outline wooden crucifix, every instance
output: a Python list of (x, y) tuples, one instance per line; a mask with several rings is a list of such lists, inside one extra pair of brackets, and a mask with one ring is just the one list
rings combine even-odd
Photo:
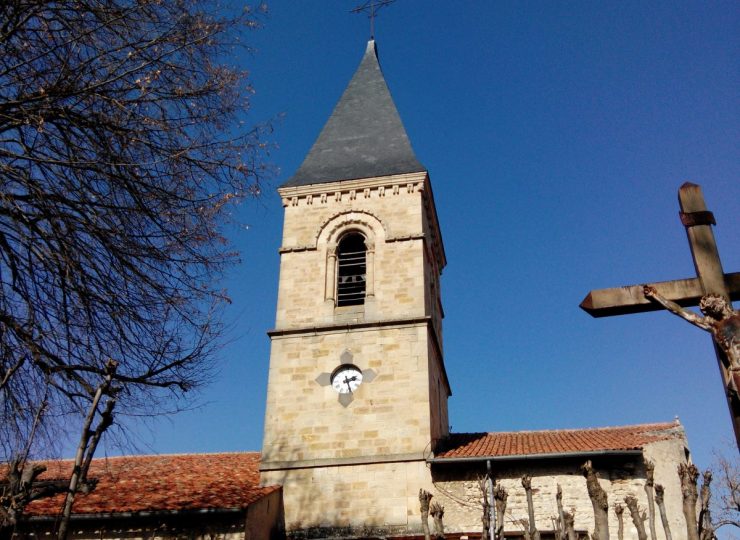
[[(715, 224), (714, 216), (707, 210), (700, 186), (687, 182), (681, 186), (678, 193), (681, 221), (686, 230), (697, 276), (693, 278), (590, 291), (579, 306), (594, 317), (602, 317), (667, 309), (695, 325), (711, 333), (733, 424), (737, 445), (740, 450), (740, 361), (740, 314), (732, 308), (731, 301), (740, 300), (740, 272), (724, 274), (711, 226)], [(683, 307), (701, 305), (706, 317), (701, 317)]]

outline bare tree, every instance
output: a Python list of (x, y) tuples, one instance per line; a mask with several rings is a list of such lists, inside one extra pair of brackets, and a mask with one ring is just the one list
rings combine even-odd
[(577, 536), (575, 530), (575, 511), (573, 508), (571, 512), (564, 511), (563, 515), (564, 525), (566, 536), (568, 540), (576, 540)]
[(640, 511), (637, 500), (634, 496), (630, 495), (625, 497), (624, 501), (630, 513), (634, 525), (637, 531), (639, 540), (647, 540), (647, 534), (645, 530), (644, 522), (647, 518), (646, 514)]
[[(715, 530), (725, 526), (740, 529), (740, 464), (737, 459), (732, 460), (718, 453), (713, 467), (716, 480), (714, 484), (713, 511), (713, 525)], [(734, 453), (734, 447), (729, 451)]]
[(563, 508), (562, 499), (563, 495), (561, 486), (557, 483), (556, 492), (556, 502), (558, 513), (557, 519), (555, 521), (556, 539), (559, 538), (563, 540), (565, 539), (567, 535), (565, 525), (565, 513)]
[(620, 503), (616, 503), (614, 507), (614, 511), (618, 521), (618, 529), (617, 536), (618, 540), (624, 540), (624, 520), (623, 518), (624, 508)]
[(491, 528), (491, 508), (489, 494), (489, 483), (491, 480), (488, 474), (478, 477), (478, 485), (481, 495), (481, 507), (482, 513), (481, 517), (482, 525), (482, 531), (481, 540), (491, 540), (489, 532)]
[(419, 495), (422, 529), (424, 536), (425, 540), (430, 540), (430, 531), (428, 521), (430, 506), (430, 502), (433, 496), (432, 494), (420, 488)]
[[(185, 393), (206, 381), (222, 327), (218, 313), (228, 299), (217, 280), (237, 257), (224, 238), (223, 231), (232, 204), (258, 192), (265, 153), (262, 128), (240, 128), (251, 90), (244, 73), (222, 61), (240, 39), (241, 29), (256, 26), (254, 12), (231, 13), (215, 2), (188, 0), (175, 2), (70, 0), (54, 2), (12, 0), (0, 3), (0, 460), (13, 464), (6, 485), (32, 482), (40, 475), (24, 461), (38, 454), (54, 432), (67, 433), (67, 426), (84, 426), (89, 410), (102, 422), (105, 407), (91, 409), (111, 359), (118, 365), (111, 379), (119, 409), (135, 415), (175, 410)], [(25, 496), (15, 500), (14, 519), (20, 517)], [(0, 527), (7, 524), (7, 507), (3, 498)], [(83, 455), (95, 446), (91, 437)]]
[(444, 513), (444, 507), (435, 501), (430, 504), (429, 512), (433, 519), (435, 528), (435, 540), (444, 540), (444, 525), (443, 521)]
[(524, 475), (521, 480), (522, 486), (525, 490), (528, 512), (528, 537), (532, 540), (540, 540), (540, 534), (536, 526), (532, 491), (531, 482), (531, 476), (527, 475)]
[(645, 459), (646, 480), (644, 488), (647, 496), (648, 506), (649, 529), (650, 531), (651, 540), (657, 540), (655, 513), (654, 488), (654, 471), (655, 467), (654, 463)]
[(696, 510), (698, 495), (696, 484), (699, 472), (696, 466), (692, 464), (681, 463), (678, 467), (678, 473), (680, 480), (682, 493), (683, 507), (683, 512), (687, 528), (687, 540), (699, 540), (696, 514)]
[(495, 540), (503, 540), (504, 522), (504, 518), (507, 505), (508, 493), (502, 485), (497, 484), (494, 489), (494, 498), (496, 522), (495, 525)]
[(712, 480), (712, 472), (708, 470), (703, 473), (702, 487), (700, 494), (700, 509), (698, 523), (699, 531), (698, 531), (700, 540), (711, 540), (715, 538), (715, 530), (712, 521), (710, 509), (711, 491), (710, 485)]
[(655, 500), (658, 507), (664, 532), (665, 534), (666, 540), (672, 540), (672, 536), (665, 506), (664, 497), (664, 487), (660, 484), (655, 484)]
[(608, 515), (608, 497), (606, 493), (599, 483), (594, 469), (589, 459), (581, 468), (583, 474), (586, 479), (587, 491), (593, 507), (595, 527), (593, 536), (601, 540), (609, 540)]

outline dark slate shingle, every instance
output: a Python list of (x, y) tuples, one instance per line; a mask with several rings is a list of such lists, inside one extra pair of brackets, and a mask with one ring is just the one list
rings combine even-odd
[(389, 91), (378, 62), (375, 42), (371, 40), (358, 68), (316, 141), (298, 170), (282, 187), (290, 187), (415, 172), (426, 171), (416, 157)]

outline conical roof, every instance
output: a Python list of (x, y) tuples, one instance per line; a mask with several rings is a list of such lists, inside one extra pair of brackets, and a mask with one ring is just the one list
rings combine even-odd
[(290, 187), (424, 171), (424, 167), (417, 160), (380, 68), (375, 43), (372, 39), (358, 68), (316, 141), (298, 170), (282, 187)]

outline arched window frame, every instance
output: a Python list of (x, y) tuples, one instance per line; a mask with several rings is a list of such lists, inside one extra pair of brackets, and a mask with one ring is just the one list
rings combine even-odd
[(335, 292), (335, 307), (344, 307), (364, 305), (367, 296), (368, 242), (366, 237), (361, 231), (350, 229), (342, 234), (338, 239), (336, 251)]
[(351, 211), (338, 214), (329, 219), (318, 229), (316, 237), (317, 248), (325, 250), (326, 256), (324, 298), (326, 302), (336, 308), (337, 251), (338, 243), (344, 236), (353, 232), (358, 233), (365, 238), (366, 256), (366, 278), (365, 305), (374, 298), (374, 273), (376, 244), (384, 242), (387, 235), (384, 224), (377, 217), (370, 213), (362, 211)]

